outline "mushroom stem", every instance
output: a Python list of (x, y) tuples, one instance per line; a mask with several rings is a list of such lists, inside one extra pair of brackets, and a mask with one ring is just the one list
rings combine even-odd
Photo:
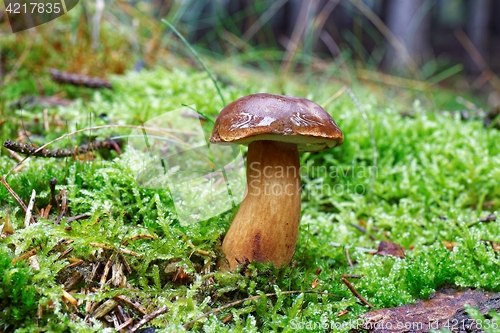
[(263, 140), (253, 142), (249, 145), (247, 159), (247, 193), (225, 237), (222, 247), (231, 271), (239, 264), (248, 261), (270, 262), (277, 266), (289, 264), (293, 255), (297, 237), (301, 210), (300, 187), (300, 168), (297, 144)]

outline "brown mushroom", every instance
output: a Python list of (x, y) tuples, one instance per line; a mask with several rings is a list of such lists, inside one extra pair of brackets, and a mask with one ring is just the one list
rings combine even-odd
[(297, 239), (301, 208), (300, 189), (300, 174), (299, 151), (318, 151), (340, 145), (343, 141), (343, 134), (329, 114), (320, 105), (303, 98), (262, 93), (243, 97), (227, 105), (220, 113), (216, 120), (210, 142), (221, 144), (248, 144), (247, 165), (247, 182), (246, 195), (225, 237), (222, 247), (228, 266), (221, 268), (233, 270), (239, 263), (255, 261), (272, 263), (276, 266), (286, 265), (291, 261)]

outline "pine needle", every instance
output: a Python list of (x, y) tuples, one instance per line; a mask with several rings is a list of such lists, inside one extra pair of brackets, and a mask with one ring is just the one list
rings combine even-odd
[(209, 70), (196, 51), (192, 46), (183, 36), (170, 22), (165, 19), (162, 19), (162, 22), (166, 24), (181, 40), (187, 47), (191, 53), (195, 56), (196, 60), (198, 61), (205, 71), (208, 74), (214, 85), (222, 102), (223, 106), (226, 106), (226, 104), (218, 84), (217, 82)]

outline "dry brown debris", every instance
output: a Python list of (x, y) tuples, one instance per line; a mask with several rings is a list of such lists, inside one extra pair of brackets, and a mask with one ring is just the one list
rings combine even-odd
[(427, 300), (418, 300), (416, 304), (410, 304), (388, 309), (381, 309), (364, 314), (359, 318), (363, 320), (362, 328), (373, 333), (423, 332), (428, 332), (432, 329), (436, 329), (444, 327), (455, 333), (480, 332), (477, 329), (478, 325), (468, 316), (464, 309), (464, 305), (477, 306), (484, 315), (492, 309), (498, 310), (500, 307), (500, 293), (495, 294), (478, 290), (459, 290), (452, 288), (445, 288), (435, 293)]
[(395, 243), (388, 241), (381, 241), (379, 244), (377, 252), (375, 253), (376, 255), (387, 256), (392, 256), (401, 258), (405, 258), (404, 249), (399, 245)]

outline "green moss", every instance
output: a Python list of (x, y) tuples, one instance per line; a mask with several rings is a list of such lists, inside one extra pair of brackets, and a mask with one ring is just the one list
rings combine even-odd
[(0, 249), (0, 270), (1, 274), (0, 285), (0, 326), (5, 330), (23, 326), (28, 327), (33, 323), (32, 318), (35, 317), (38, 303), (36, 290), (33, 284), (33, 274), (28, 266), (22, 263), (12, 263), (13, 259), (9, 254), (7, 250), (2, 246)]
[[(369, 309), (358, 301), (341, 281), (341, 274), (358, 274), (363, 278), (350, 280), (360, 293), (378, 308), (404, 304), (427, 297), (444, 283), (499, 291), (500, 286), (495, 274), (500, 258), (487, 241), (499, 242), (500, 227), (497, 222), (471, 224), (481, 217), (499, 210), (500, 133), (484, 129), (478, 121), (463, 122), (449, 114), (436, 112), (417, 102), (413, 104), (414, 118), (401, 117), (397, 104), (380, 105), (376, 98), (357, 85), (354, 93), (362, 103), (374, 131), (378, 156), (377, 168), (373, 169), (373, 148), (367, 127), (351, 99), (345, 94), (326, 107), (346, 134), (344, 146), (314, 154), (305, 153), (300, 157), (303, 168), (303, 200), (300, 236), (292, 266), (278, 269), (262, 264), (251, 264), (245, 273), (220, 273), (216, 267), (221, 239), (235, 214), (232, 209), (202, 221), (187, 223), (176, 216), (176, 199), (166, 186), (156, 189), (142, 187), (136, 180), (137, 165), (151, 157), (125, 147), (123, 154), (89, 161), (29, 159), (21, 172), (9, 175), (7, 181), (26, 203), (34, 188), (37, 192), (36, 206), (43, 209), (50, 200), (48, 182), (53, 176), (58, 179), (57, 191), (66, 190), (71, 216), (88, 213), (90, 218), (72, 222), (69, 230), (64, 218), (59, 226), (53, 223), (60, 211), (54, 209), (48, 220), (41, 219), (29, 228), (24, 228), (24, 215), (8, 192), (0, 186), (0, 208), (3, 214), (10, 210), (16, 233), (3, 240), (5, 272), (15, 272), (35, 286), (24, 293), (7, 296), (17, 298), (19, 306), (6, 306), (7, 311), (33, 315), (39, 305), (44, 309), (42, 320), (25, 323), (24, 331), (103, 331), (103, 326), (96, 320), (92, 327), (83, 321), (85, 300), (101, 301), (118, 294), (124, 294), (139, 301), (149, 312), (166, 305), (170, 310), (149, 324), (182, 332), (182, 325), (207, 312), (234, 301), (257, 295), (262, 297), (224, 309), (195, 323), (192, 331), (223, 332), (309, 331), (324, 332), (334, 325), (344, 332), (356, 324), (356, 318)], [(113, 78), (114, 91), (95, 94), (86, 104), (81, 101), (56, 110), (70, 130), (100, 124), (95, 116), (105, 111), (111, 123), (136, 125), (186, 104), (214, 117), (222, 106), (207, 74), (193, 71), (156, 69)], [(79, 318), (68, 319), (73, 310), (61, 300), (62, 285), (67, 277), (66, 260), (57, 260), (58, 251), (50, 252), (61, 238), (73, 240), (71, 257), (82, 259), (90, 266), (97, 261), (106, 262), (112, 254), (123, 249), (136, 252), (138, 256), (124, 254), (132, 269), (127, 278), (127, 289), (108, 285), (87, 296), (77, 291)], [(261, 85), (225, 86), (221, 92), (228, 101), (249, 93), (261, 91), (279, 92), (277, 87), (264, 80)], [(405, 259), (371, 255), (381, 240), (391, 240), (407, 249)], [(42, 247), (38, 256), (41, 270), (34, 272), (23, 264), (11, 265), (12, 257), (21, 255), (36, 246)], [(113, 128), (75, 136), (72, 140), (82, 142), (87, 137), (126, 136), (131, 129)], [(218, 206), (187, 186), (180, 190), (202, 209), (214, 209)], [(308, 97), (319, 102), (326, 101), (336, 88), (310, 84)], [(0, 170), (3, 175), (16, 164), (3, 155), (0, 159)], [(288, 83), (286, 93), (305, 95), (298, 86)], [(168, 126), (185, 130), (187, 119), (180, 118)], [(42, 133), (41, 143), (62, 133)], [(152, 237), (123, 243), (138, 234), (147, 234)], [(453, 251), (444, 249), (442, 241), (456, 242)], [(83, 280), (76, 289), (92, 287), (95, 282)], [(180, 266), (187, 279), (173, 279)], [(90, 243), (99, 243), (115, 250), (99, 250)], [(208, 123), (202, 126), (206, 138), (213, 126)], [(334, 293), (342, 297), (310, 293), (306, 291)], [(21, 322), (8, 322), (23, 332)], [(354, 264), (351, 268), (346, 256), (346, 248)], [(365, 226), (365, 234), (352, 225)], [(225, 324), (221, 321), (229, 315), (233, 317)], [(64, 146), (69, 141), (63, 140), (55, 145)], [(298, 291), (303, 293), (287, 294), (283, 291)], [(343, 310), (349, 311), (345, 316), (337, 316)]]

